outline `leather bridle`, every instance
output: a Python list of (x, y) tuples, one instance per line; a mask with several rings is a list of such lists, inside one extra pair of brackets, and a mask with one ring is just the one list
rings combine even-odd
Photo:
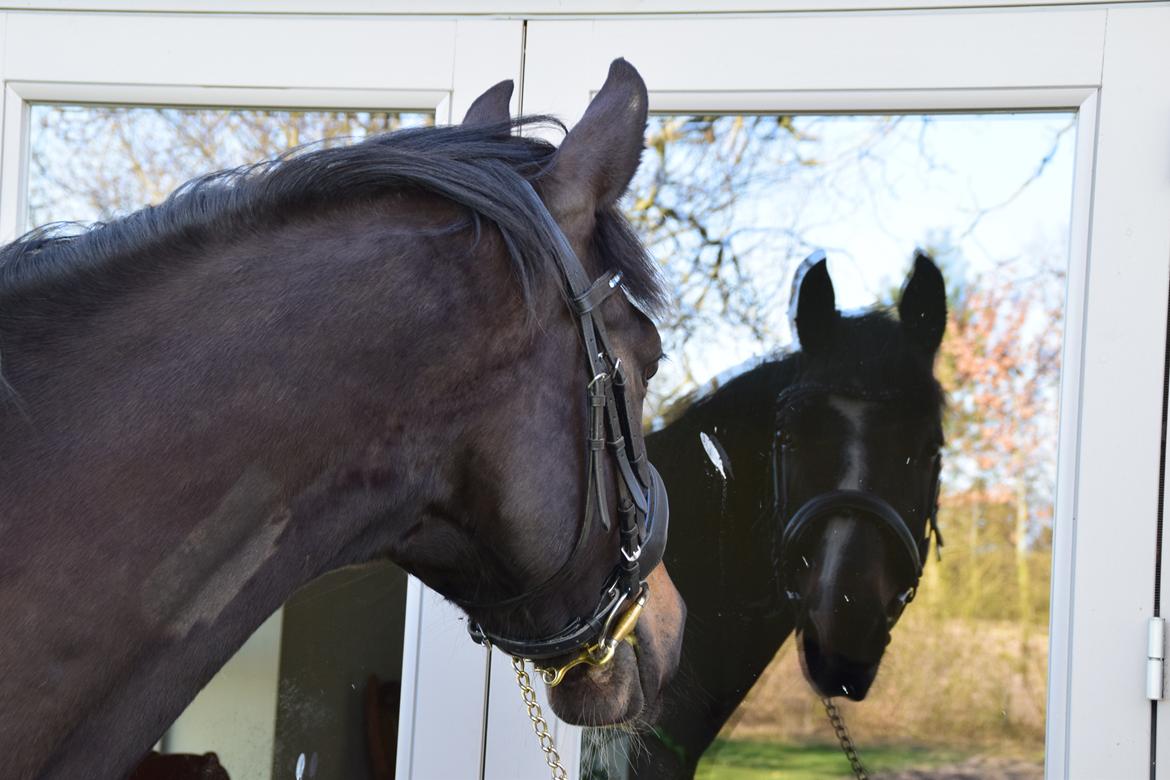
[(789, 445), (780, 438), (780, 426), (785, 407), (799, 397), (813, 395), (831, 395), (869, 402), (889, 402), (897, 400), (897, 393), (871, 393), (855, 388), (804, 382), (788, 388), (777, 397), (777, 435), (774, 439), (771, 453), (774, 506), (776, 516), (785, 520), (777, 557), (785, 596), (794, 607), (804, 599), (795, 578), (803, 561), (799, 552), (802, 541), (827, 518), (843, 514), (874, 523), (893, 540), (904, 581), (912, 583), (887, 606), (887, 625), (892, 627), (916, 594), (932, 537), (936, 540), (936, 549), (942, 547), (943, 541), (938, 524), (938, 506), (941, 464), (941, 457), (936, 451), (932, 460), (932, 471), (927, 489), (925, 534), (917, 539), (903, 516), (885, 500), (873, 493), (860, 490), (832, 490), (813, 496), (789, 515), (788, 496), (788, 473)]
[[(549, 687), (559, 684), (568, 670), (583, 663), (602, 667), (611, 661), (621, 640), (632, 643), (632, 633), (648, 595), (646, 577), (662, 561), (667, 539), (669, 507), (662, 479), (647, 457), (639, 421), (631, 419), (626, 392), (626, 376), (619, 358), (615, 357), (599, 307), (622, 286), (622, 273), (609, 270), (593, 282), (558, 227), (552, 236), (558, 245), (554, 251), (568, 305), (577, 320), (590, 376), (586, 385), (588, 425), (585, 513), (568, 558), (550, 578), (521, 594), (494, 602), (455, 601), (465, 609), (503, 610), (533, 602), (569, 579), (575, 562), (596, 525), (608, 534), (614, 526), (605, 471), (605, 451), (609, 452), (616, 467), (618, 547), (617, 563), (607, 580), (593, 612), (575, 618), (557, 632), (539, 638), (514, 638), (488, 631), (471, 619), (467, 626), (474, 641), (493, 646), (517, 658), (533, 660)], [(572, 653), (577, 654), (563, 664), (548, 663)]]

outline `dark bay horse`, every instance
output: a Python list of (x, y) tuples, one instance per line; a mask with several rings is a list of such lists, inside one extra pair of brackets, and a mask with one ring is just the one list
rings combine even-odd
[[(805, 674), (817, 694), (863, 700), (876, 674), (892, 627), (916, 584), (935, 510), (943, 394), (933, 374), (934, 357), (946, 327), (944, 279), (930, 258), (919, 254), (898, 306), (899, 319), (879, 311), (848, 317), (839, 315), (825, 262), (811, 266), (800, 284), (795, 326), (803, 349), (748, 370), (689, 406), (661, 430), (646, 437), (649, 451), (671, 487), (674, 505), (672, 545), (665, 560), (688, 606), (681, 671), (664, 693), (662, 712), (645, 738), (646, 749), (631, 757), (633, 776), (641, 778), (691, 778), (698, 761), (794, 629)], [(904, 538), (876, 507), (828, 504), (784, 550), (785, 534), (798, 514), (821, 496), (842, 495), (837, 491), (861, 491), (875, 497), (902, 518), (919, 560), (914, 564)]]
[[(530, 643), (580, 625), (611, 587), (616, 567), (635, 579), (649, 575), (615, 562), (651, 521), (659, 481), (645, 460), (639, 431), (591, 457), (590, 398), (611, 442), (641, 411), (645, 388), (660, 356), (660, 340), (648, 316), (664, 299), (653, 265), (614, 206), (638, 165), (647, 112), (646, 88), (634, 68), (619, 59), (583, 118), (558, 147), (516, 134), (507, 112), (511, 83), (498, 85), (476, 101), (463, 125), (403, 131), (342, 148), (322, 149), (188, 183), (161, 205), (68, 237), (37, 231), (0, 250), (0, 616), (0, 752), (7, 778), (122, 778), (230, 655), (296, 588), (328, 570), (387, 557), (460, 603), (483, 632)], [(685, 609), (660, 566), (632, 644), (621, 643), (607, 667), (576, 667), (550, 697), (559, 716), (577, 723), (612, 723), (651, 713), (677, 662)], [(581, 338), (601, 339), (587, 355)]]

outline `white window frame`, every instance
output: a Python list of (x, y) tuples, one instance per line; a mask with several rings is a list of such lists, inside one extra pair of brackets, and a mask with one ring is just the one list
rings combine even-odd
[(476, 96), (501, 78), (519, 78), (524, 23), (512, 20), (434, 18), (422, 16), (370, 17), (273, 15), (0, 11), (0, 75), (4, 96), (0, 112), (0, 240), (10, 240), (24, 226), (29, 103), (46, 102), (317, 109), (391, 109), (433, 112), (438, 123), (459, 119)]
[[(27, 0), (0, 2), (0, 241), (12, 238), (24, 224), (29, 103), (43, 101), (221, 106), (432, 110), (439, 122), (457, 120), (483, 88), (510, 76), (521, 86), (513, 108), (558, 114), (570, 123), (579, 117), (613, 57), (626, 56), (639, 67), (651, 88), (652, 110), (855, 112), (1063, 109), (1078, 111), (1075, 173), (1063, 364), (1057, 502), (1053, 552), (1047, 777), (1140, 777), (1149, 774), (1151, 709), (1144, 696), (1145, 619), (1152, 615), (1168, 285), (1170, 281), (1170, 172), (1170, 8), (1163, 4), (980, 0), (738, 0), (732, 6), (712, 0), (502, 0), (490, 15), (469, 0)], [(409, 590), (399, 753), (399, 777), (546, 777), (505, 659), (493, 659), (487, 675), (483, 651), (468, 643), (454, 609), (412, 580)], [(577, 733), (557, 725), (567, 766), (576, 765)], [(1170, 752), (1170, 728), (1162, 726), (1156, 745)]]
[(1170, 78), (1170, 7), (1161, 4), (1082, 8), (957, 9), (803, 14), (683, 15), (659, 18), (542, 19), (529, 22), (526, 43), (524, 110), (559, 114), (570, 124), (580, 116), (613, 57), (626, 56), (639, 68), (649, 87), (653, 111), (893, 112), (1064, 109), (1078, 111), (1061, 397), (1058, 484), (1054, 530), (1046, 775), (1050, 778), (1137, 778), (1150, 774), (1151, 706), (1144, 696), (1146, 619), (1152, 614), (1168, 284), (1170, 280)]

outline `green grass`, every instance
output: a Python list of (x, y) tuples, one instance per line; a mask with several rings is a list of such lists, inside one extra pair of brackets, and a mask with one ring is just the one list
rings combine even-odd
[[(851, 776), (849, 765), (838, 747), (825, 745), (799, 746), (758, 741), (717, 740), (706, 752), (698, 767), (695, 780), (833, 780)], [(861, 757), (867, 769), (878, 772), (899, 769), (932, 767), (961, 760), (964, 754), (952, 751), (917, 748), (873, 747), (862, 750)]]

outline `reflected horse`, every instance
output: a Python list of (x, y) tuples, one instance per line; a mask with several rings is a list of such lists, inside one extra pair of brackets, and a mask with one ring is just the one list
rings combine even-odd
[[(461, 126), (405, 130), (342, 148), (320, 149), (190, 182), (160, 205), (67, 237), (39, 230), (0, 250), (0, 615), (0, 751), (8, 778), (122, 777), (248, 636), (302, 584), (337, 567), (388, 558), (457, 602), (483, 632), (531, 643), (580, 624), (609, 590), (629, 539), (619, 537), (660, 483), (643, 456), (640, 432), (590, 459), (589, 393), (603, 387), (609, 440), (625, 417), (639, 421), (646, 385), (660, 355), (660, 340), (648, 316), (664, 298), (652, 263), (615, 206), (639, 163), (647, 109), (646, 88), (634, 68), (619, 59), (582, 119), (558, 147), (513, 132), (508, 81), (482, 95)], [(677, 662), (684, 608), (660, 566), (633, 643), (622, 643), (606, 668), (576, 667), (550, 697), (555, 711), (570, 722), (609, 723), (651, 714)], [(583, 326), (602, 332), (606, 356), (582, 348)], [(581, 289), (585, 278), (605, 280), (596, 290)], [(599, 379), (594, 369), (600, 358), (612, 371)], [(634, 475), (614, 477), (628, 459)]]
[(818, 695), (863, 700), (874, 679), (894, 623), (913, 593), (935, 522), (943, 398), (932, 365), (946, 325), (944, 279), (930, 258), (919, 254), (898, 306), (898, 320), (881, 311), (843, 318), (836, 309), (834, 291), (824, 261), (811, 267), (800, 282), (795, 324), (802, 350), (746, 371), (688, 407), (663, 429), (646, 437), (649, 450), (671, 487), (675, 507), (673, 542), (666, 565), (688, 606), (682, 669), (664, 695), (663, 712), (645, 737), (646, 749), (630, 757), (633, 775), (640, 778), (690, 778), (703, 754), (791, 633), (796, 632), (803, 672)]

